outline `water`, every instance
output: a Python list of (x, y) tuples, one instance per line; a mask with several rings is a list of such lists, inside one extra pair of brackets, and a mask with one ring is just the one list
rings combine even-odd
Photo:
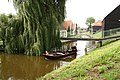
[(93, 42), (85, 41), (76, 41), (78, 42), (74, 42), (67, 44), (67, 46), (65, 47), (70, 48), (72, 46), (76, 45), (78, 50), (80, 51), (77, 52), (77, 56), (71, 56), (65, 59), (53, 60), (49, 60), (42, 56), (29, 56), (25, 55), (11, 54), (0, 53), (0, 79), (5, 80), (35, 80), (35, 79), (45, 75), (46, 74), (50, 72), (59, 68), (60, 67), (69, 63), (76, 58), (80, 58), (78, 57), (85, 55), (85, 48), (89, 49), (91, 47), (95, 45), (91, 43)]
[[(89, 51), (95, 48), (96, 48), (95, 43), (94, 41), (77, 41), (77, 46), (76, 44), (78, 52), (77, 53), (77, 58), (81, 57), (81, 56), (85, 55), (86, 52), (87, 51)], [(86, 47), (86, 51), (85, 50)]]
[(0, 53), (0, 79), (5, 80), (34, 80), (39, 77), (44, 75), (54, 70), (59, 68), (59, 67), (64, 65), (67, 64), (74, 59), (76, 58), (74, 56), (70, 58), (57, 60), (49, 60), (42, 56), (36, 56), (38, 57), (34, 56), (20, 55), (10, 54)]

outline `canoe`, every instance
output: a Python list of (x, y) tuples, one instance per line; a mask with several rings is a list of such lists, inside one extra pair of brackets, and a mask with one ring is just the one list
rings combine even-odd
[(65, 52), (57, 52), (47, 53), (49, 54), (44, 53), (43, 56), (44, 56), (48, 59), (58, 59), (67, 57), (72, 55), (76, 55), (77, 53), (76, 47), (72, 47), (72, 50), (68, 50)]

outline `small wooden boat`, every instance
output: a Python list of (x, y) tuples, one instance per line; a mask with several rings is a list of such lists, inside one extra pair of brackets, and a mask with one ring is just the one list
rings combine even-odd
[(46, 53), (42, 55), (49, 59), (57, 59), (67, 57), (72, 55), (76, 55), (77, 54), (77, 50), (76, 47), (72, 47), (72, 50), (68, 50), (65, 52), (56, 52), (48, 53), (46, 55)]

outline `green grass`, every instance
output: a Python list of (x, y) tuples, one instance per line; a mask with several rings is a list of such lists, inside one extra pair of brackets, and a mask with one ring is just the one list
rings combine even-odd
[(102, 38), (102, 31), (100, 32), (96, 32), (96, 33), (92, 35), (94, 39), (95, 38)]
[(113, 80), (120, 79), (120, 40), (117, 40), (117, 41), (109, 43), (109, 44), (104, 45), (104, 46), (91, 51), (87, 53), (89, 55), (86, 55), (72, 61), (70, 64), (63, 66), (56, 70), (51, 72), (52, 73), (49, 73), (42, 77), (36, 80), (70, 80), (68, 79), (75, 80)]

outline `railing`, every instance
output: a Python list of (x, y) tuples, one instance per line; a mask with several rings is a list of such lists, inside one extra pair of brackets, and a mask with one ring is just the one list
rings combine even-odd
[[(99, 41), (111, 39), (116, 39), (120, 38), (120, 28), (114, 28), (116, 29), (112, 29), (104, 31), (99, 31), (93, 34), (89, 33), (91, 32), (81, 33), (80, 34), (73, 36), (73, 35), (69, 37), (61, 37), (62, 40), (74, 40), (72, 41), (77, 40), (82, 40), (91, 41), (92, 40)], [(86, 36), (91, 36), (89, 37), (84, 37), (84, 34)], [(83, 37), (81, 37), (82, 35)]]
[(104, 31), (103, 32), (103, 36), (104, 38), (108, 37), (119, 36), (120, 36), (120, 28), (115, 28), (117, 29), (112, 29)]

